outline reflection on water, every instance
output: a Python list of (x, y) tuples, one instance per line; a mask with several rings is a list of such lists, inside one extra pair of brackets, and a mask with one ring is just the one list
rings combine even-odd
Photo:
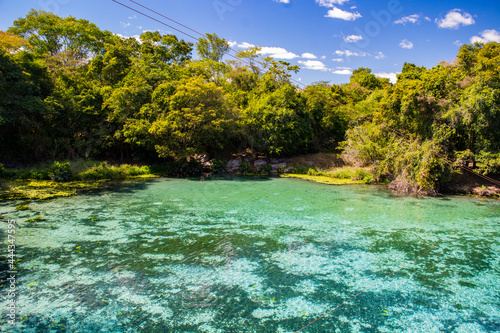
[[(480, 219), (495, 203), (484, 199), (394, 197), (384, 189), (364, 186), (336, 187), (289, 179), (194, 181), (165, 179), (135, 188), (29, 204), (30, 210), (17, 212), (13, 203), (0, 204), (0, 213), (19, 222), (17, 238), (17, 254), (20, 258), (17, 306), (20, 332), (294, 332), (361, 291), (365, 293), (308, 327), (305, 332), (500, 332), (500, 263), (499, 209)], [(402, 267), (400, 271), (387, 280), (382, 277)], [(415, 258), (437, 244), (436, 248), (419, 259)], [(1, 223), (1, 236), (5, 239), (6, 223)], [(26, 220), (40, 215), (44, 220), (31, 222)], [(6, 299), (2, 297), (1, 309), (6, 309)], [(2, 316), (2, 328), (9, 328)], [(0, 287), (5, 296), (6, 285)]]

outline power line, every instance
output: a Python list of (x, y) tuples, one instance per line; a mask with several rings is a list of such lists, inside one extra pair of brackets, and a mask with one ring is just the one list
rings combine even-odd
[[(140, 11), (124, 4), (116, 0), (111, 0), (114, 2), (124, 7), (148, 18), (153, 20), (174, 30), (198, 41), (200, 41), (200, 38), (191, 35), (155, 18)], [(179, 22), (150, 8), (138, 2), (133, 0), (128, 0), (131, 2), (149, 11), (181, 26), (203, 37), (207, 36), (206, 35)], [(250, 62), (245, 61), (238, 57), (227, 52), (223, 52), (223, 53), (252, 67), (255, 65)], [(305, 87), (307, 86), (303, 83), (290, 77), (289, 80), (294, 82), (299, 85)], [(246, 57), (247, 60), (254, 61), (260, 65), (265, 68), (267, 66), (257, 60)], [(238, 51), (228, 46), (228, 49), (236, 53), (240, 51)], [(261, 67), (259, 70), (263, 70)]]

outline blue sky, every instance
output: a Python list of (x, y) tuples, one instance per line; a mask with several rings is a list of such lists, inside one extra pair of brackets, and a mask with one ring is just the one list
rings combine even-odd
[[(248, 45), (261, 46), (263, 54), (301, 66), (301, 71), (293, 78), (307, 84), (317, 81), (328, 81), (339, 84), (348, 82), (352, 70), (361, 67), (371, 68), (374, 73), (394, 79), (406, 61), (430, 68), (442, 61), (453, 61), (461, 44), (477, 41), (500, 41), (500, 0), (452, 1), (404, 0), (204, 0), (135, 0), (199, 32), (214, 32), (230, 41), (234, 49), (242, 49)], [(72, 16), (86, 19), (97, 24), (101, 28), (126, 36), (133, 36), (147, 30), (159, 30), (163, 33), (174, 33), (183, 39), (194, 42), (194, 40), (169, 28), (129, 10), (110, 0), (0, 0), (0, 30), (6, 30), (14, 20), (25, 15), (31, 8), (51, 11), (61, 16)], [(132, 7), (145, 11), (128, 0), (118, 0)], [(156, 15), (158, 19), (173, 24)]]

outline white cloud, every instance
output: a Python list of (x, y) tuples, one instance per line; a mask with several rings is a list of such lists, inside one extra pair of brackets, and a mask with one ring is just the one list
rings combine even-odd
[(130, 26), (132, 24), (129, 22), (120, 22), (123, 27), (125, 27), (125, 28)]
[(375, 56), (375, 59), (380, 60), (384, 59), (385, 58), (387, 57), (381, 52), (377, 52), (379, 53)]
[(333, 75), (334, 74), (341, 75), (352, 75), (352, 70), (350, 68), (346, 67), (338, 67), (334, 70), (332, 70)]
[(397, 75), (400, 73), (392, 73), (380, 72), (378, 73), (374, 73), (377, 77), (386, 78), (388, 78), (391, 83), (395, 84), (397, 81)]
[(500, 44), (500, 33), (497, 31), (493, 29), (489, 30), (485, 30), (480, 33), (481, 37), (477, 36), (474, 36), (470, 39), (471, 43), (480, 43), (499, 42)]
[(239, 48), (243, 48), (247, 49), (248, 48), (255, 47), (255, 45), (245, 42), (241, 43), (237, 45)]
[(306, 69), (316, 70), (327, 71), (328, 69), (325, 64), (320, 61), (315, 60), (311, 60), (303, 61), (299, 60), (298, 63), (305, 66), (303, 67)]
[(335, 51), (335, 53), (339, 56), (344, 56), (344, 55), (348, 57), (353, 56), (359, 56), (363, 57), (368, 55), (367, 53), (363, 52), (359, 53), (353, 52), (349, 50), (343, 50), (345, 51), (339, 50)]
[(336, 5), (342, 5), (345, 3), (349, 2), (351, 0), (316, 0), (316, 3), (320, 5), (320, 6), (333, 8)]
[(364, 39), (363, 38), (361, 35), (350, 35), (343, 38), (345, 42), (350, 43), (355, 43)]
[(468, 12), (463, 12), (459, 9), (453, 9), (446, 14), (445, 18), (440, 20), (436, 19), (436, 22), (440, 28), (453, 29), (458, 29), (461, 25), (466, 26), (474, 24), (475, 22), (471, 14), (467, 13)]
[(342, 62), (345, 60), (341, 58), (334, 58), (336, 59), (332, 59), (332, 61), (337, 62)]
[(313, 55), (315, 54), (309, 53), (304, 53), (300, 56), (303, 58), (308, 59), (317, 59), (317, 56)]
[(288, 51), (286, 49), (279, 47), (262, 47), (260, 51), (259, 50), (259, 54), (264, 55), (268, 55), (274, 58), (279, 59), (292, 59), (300, 57), (298, 55)]
[(137, 19), (137, 17), (135, 14), (134, 16), (130, 16), (127, 18), (132, 19)]
[(290, 0), (274, 0), (275, 2), (289, 4), (290, 2)]
[(321, 55), (321, 59), (326, 59), (327, 57), (323, 55), (322, 57)]
[(402, 48), (409, 49), (413, 49), (414, 45), (414, 44), (406, 39), (402, 40), (400, 44), (398, 45)]
[(141, 44), (142, 44), (142, 41), (140, 40), (140, 36), (136, 34), (136, 35), (131, 36), (127, 36), (119, 34), (115, 34), (118, 36), (122, 39), (134, 38), (138, 42)]
[(238, 43), (235, 41), (228, 41), (228, 43), (231, 48), (237, 46)]
[(457, 41), (453, 42), (453, 44), (459, 47), (460, 47), (464, 44), (459, 40), (455, 40)]
[(414, 14), (412, 15), (406, 16), (401, 18), (401, 19), (395, 21), (394, 23), (397, 24), (402, 24), (404, 25), (408, 23), (419, 23), (421, 15), (419, 14)]
[(363, 16), (358, 12), (354, 13), (342, 10), (336, 7), (332, 7), (334, 8), (330, 10), (329, 9), (326, 16), (325, 14), (325, 17), (336, 18), (348, 21), (353, 21), (357, 19), (357, 18), (361, 18)]

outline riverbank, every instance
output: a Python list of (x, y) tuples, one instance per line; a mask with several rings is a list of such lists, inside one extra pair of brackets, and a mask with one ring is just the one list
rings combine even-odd
[[(263, 157), (237, 156), (227, 161), (219, 160), (209, 160), (204, 157), (184, 161), (172, 162), (156, 165), (141, 165), (120, 164), (112, 165), (107, 162), (80, 160), (68, 162), (55, 162), (32, 168), (0, 170), (0, 200), (46, 200), (59, 197), (66, 197), (85, 192), (102, 190), (117, 185), (117, 182), (134, 182), (159, 177), (183, 178), (188, 177), (199, 177), (206, 180), (212, 176), (260, 176), (290, 178), (297, 178), (329, 185), (378, 184), (388, 185), (396, 193), (410, 195), (424, 195), (399, 188), (392, 183), (376, 180), (371, 169), (347, 166), (332, 153), (320, 153), (284, 159), (267, 159)], [(451, 194), (493, 197), (500, 195), (500, 188), (473, 174), (457, 174), (453, 176), (452, 181), (435, 194)]]

